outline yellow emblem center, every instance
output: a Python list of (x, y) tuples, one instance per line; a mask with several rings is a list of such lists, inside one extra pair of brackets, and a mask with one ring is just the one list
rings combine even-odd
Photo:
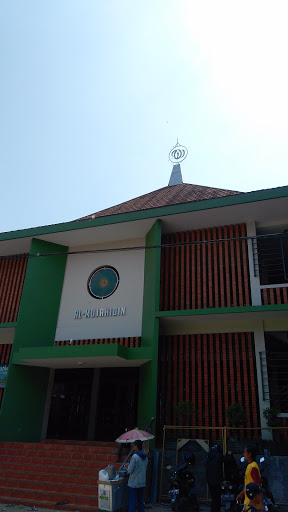
[(99, 283), (100, 287), (104, 288), (105, 287), (108, 285), (108, 279), (106, 278), (102, 278)]

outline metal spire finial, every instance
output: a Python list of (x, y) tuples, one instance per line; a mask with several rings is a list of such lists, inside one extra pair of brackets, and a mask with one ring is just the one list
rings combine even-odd
[(188, 151), (186, 147), (179, 144), (178, 140), (178, 136), (176, 145), (172, 148), (169, 154), (169, 160), (174, 164), (180, 163), (181, 162), (187, 157), (188, 153)]
[(168, 186), (178, 185), (183, 183), (183, 181), (180, 163), (181, 162), (187, 157), (188, 151), (186, 147), (180, 145), (178, 141), (178, 136), (176, 145), (172, 148), (169, 154), (169, 160), (174, 164)]

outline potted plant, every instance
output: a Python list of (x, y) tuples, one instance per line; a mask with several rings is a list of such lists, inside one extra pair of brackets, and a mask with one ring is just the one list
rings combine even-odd
[(194, 412), (194, 403), (189, 401), (181, 401), (174, 405), (174, 410), (179, 423), (185, 426), (186, 425), (190, 425), (192, 421), (192, 417)]
[(281, 420), (279, 417), (280, 412), (277, 408), (271, 407), (267, 407), (267, 408), (263, 410), (263, 415), (266, 421), (268, 427), (276, 427), (281, 426)]
[[(230, 426), (235, 429), (246, 425), (246, 417), (245, 410), (240, 404), (236, 403), (234, 403), (227, 408), (225, 412), (229, 422), (229, 426)], [(232, 429), (232, 434), (237, 438), (239, 438), (237, 429), (234, 433)]]

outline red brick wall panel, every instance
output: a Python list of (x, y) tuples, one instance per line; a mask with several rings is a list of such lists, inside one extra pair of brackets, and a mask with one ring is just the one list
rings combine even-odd
[(270, 287), (269, 292), (270, 304), (275, 304), (275, 289), (271, 288)]
[[(160, 303), (165, 310), (181, 310), (238, 306), (251, 304), (248, 262), (247, 241), (238, 239), (245, 235), (245, 224), (240, 225), (198, 229), (190, 232), (182, 232), (163, 237), (162, 243), (172, 244), (171, 248), (162, 247), (162, 265), (166, 267), (161, 269)], [(169, 258), (165, 256), (169, 250)]]
[[(199, 243), (196, 246), (196, 253), (197, 263), (196, 267), (197, 271), (196, 275), (197, 281), (197, 309), (201, 309), (202, 307), (202, 295), (201, 276), (202, 278), (201, 271), (201, 244)], [(201, 239), (201, 234), (200, 230), (197, 230), (196, 239), (198, 243)]]
[(225, 419), (223, 412), (222, 401), (222, 382), (221, 361), (220, 343), (219, 334), (216, 334), (215, 337), (216, 345), (215, 343), (216, 349), (215, 354), (216, 372), (217, 378), (216, 376), (217, 386), (217, 393), (218, 413), (218, 424), (220, 425), (224, 425)]
[(269, 304), (268, 297), (268, 290), (266, 289), (262, 289), (261, 292), (262, 299), (262, 303), (263, 305), (267, 305)]
[(185, 375), (184, 370), (184, 362), (183, 341), (183, 337), (181, 334), (178, 339), (178, 344), (179, 348), (178, 350), (179, 354), (179, 358), (178, 369), (180, 380), (179, 378), (178, 395), (178, 402), (183, 402), (181, 401), (186, 400), (186, 396), (184, 396), (184, 379)]
[[(235, 254), (234, 241), (230, 239), (229, 243), (230, 251), (230, 260), (231, 276), (232, 296), (232, 306), (237, 306), (237, 290), (236, 269), (236, 261)], [(234, 237), (233, 226), (229, 226), (229, 237), (232, 238)]]
[[(212, 250), (213, 250), (213, 262), (212, 267), (213, 277), (214, 287), (213, 285), (214, 293), (214, 307), (218, 308), (219, 306), (219, 278), (220, 280), (220, 295), (222, 292), (224, 297), (224, 281), (222, 284), (221, 279), (221, 269), (220, 267), (221, 263), (219, 258), (218, 257), (218, 252), (219, 244), (214, 242)], [(216, 228), (213, 228), (212, 233), (212, 239), (215, 240), (217, 239), (217, 232)], [(222, 263), (222, 279), (223, 277), (223, 261)], [(221, 286), (223, 286), (223, 290), (221, 290)]]
[[(206, 243), (202, 243), (204, 244), (201, 244), (202, 255), (201, 259), (202, 279), (201, 278), (202, 284), (202, 308), (206, 308), (208, 307), (207, 300), (207, 267), (206, 269), (207, 261), (206, 263), (207, 255), (207, 247)], [(202, 229), (201, 236), (201, 238), (204, 242), (206, 239), (206, 234), (205, 229)]]
[(182, 311), (185, 307), (185, 286), (186, 282), (185, 265), (185, 248), (184, 244), (185, 240), (185, 233), (181, 231), (180, 236), (180, 241), (182, 245), (180, 247), (180, 308)]
[(242, 283), (243, 283), (242, 269), (241, 254), (240, 247), (240, 243), (239, 236), (240, 238), (239, 226), (235, 224), (235, 237), (236, 239), (234, 243), (235, 247), (236, 254), (235, 263), (236, 261), (237, 279), (237, 286), (238, 296), (236, 299), (237, 305), (242, 306), (243, 306), (243, 287)]
[[(216, 245), (214, 244), (208, 243), (207, 246), (207, 259), (208, 277), (207, 275), (208, 283), (208, 307), (213, 307), (215, 302), (214, 301), (213, 294), (214, 284), (213, 286), (214, 276), (214, 270), (212, 260), (213, 245)], [(211, 240), (212, 236), (211, 229), (207, 229), (207, 240)], [(215, 287), (216, 289), (216, 285), (215, 283)], [(215, 290), (215, 293), (217, 296), (216, 292)], [(218, 294), (218, 289), (217, 292)]]
[(21, 298), (27, 263), (28, 258), (26, 254), (21, 256), (8, 258), (0, 257), (0, 323), (16, 322)]
[[(209, 349), (210, 359), (209, 369), (210, 373), (210, 384), (211, 390), (216, 388), (215, 387), (215, 375), (214, 356), (213, 335), (209, 333), (209, 341), (208, 345)], [(216, 414), (216, 403), (215, 396), (211, 396), (211, 426), (215, 426), (217, 425)]]
[[(165, 259), (165, 283), (164, 294), (160, 294), (160, 295), (164, 295), (163, 299), (164, 303), (164, 309), (166, 312), (169, 308), (169, 292), (170, 272), (169, 274), (170, 262), (169, 260), (170, 250), (167, 248), (164, 249)], [(168, 237), (164, 238), (164, 242), (168, 241)]]
[(190, 303), (191, 282), (191, 252), (190, 237), (190, 233), (186, 231), (185, 236), (185, 243), (186, 241), (185, 252), (186, 256), (185, 263), (185, 270), (184, 279), (186, 282), (186, 284), (185, 305), (183, 309), (189, 309), (191, 302)]
[[(224, 244), (224, 248), (225, 266), (225, 281), (226, 285), (225, 289), (226, 293), (226, 303), (227, 307), (231, 307), (231, 300), (230, 279), (230, 265), (229, 246), (229, 242), (225, 240)], [(223, 238), (226, 239), (228, 238), (228, 227), (224, 225), (224, 231)]]
[[(163, 422), (165, 417), (166, 425), (182, 425), (183, 419), (175, 417), (174, 404), (181, 400), (192, 401), (195, 409), (192, 424), (199, 427), (192, 435), (205, 439), (217, 438), (217, 433), (209, 431), (206, 427), (228, 425), (226, 410), (230, 405), (237, 402), (246, 410), (247, 424), (251, 429), (251, 436), (260, 427), (255, 353), (253, 333), (219, 333), (217, 334), (207, 334), (160, 337), (159, 344), (159, 389), (161, 400), (158, 401), (160, 409), (159, 416)], [(241, 429), (240, 433), (242, 440), (246, 435), (246, 431)], [(169, 415), (165, 412), (170, 410)]]
[[(198, 421), (198, 425), (202, 426), (203, 424), (203, 420), (202, 399), (202, 395), (201, 390), (203, 390), (202, 381), (202, 353), (201, 340), (201, 336), (199, 333), (197, 336), (196, 334), (197, 346), (197, 399)], [(201, 430), (201, 436), (204, 434)]]
[[(245, 409), (247, 412), (250, 410), (249, 399), (249, 375), (248, 377), (249, 368), (245, 362), (243, 364), (243, 369), (242, 371), (243, 375), (243, 379), (244, 397), (243, 402), (245, 405)], [(241, 349), (241, 350), (243, 361), (247, 361), (247, 357), (245, 339), (245, 333), (241, 333), (240, 337)], [(247, 425), (246, 425), (248, 428), (251, 427), (250, 415), (248, 413), (247, 416)], [(251, 436), (251, 431), (250, 434)]]
[(173, 404), (172, 402), (173, 408), (173, 422), (177, 420), (175, 410), (175, 406), (178, 402), (178, 372), (178, 340), (174, 335), (173, 354), (173, 373), (172, 377), (173, 385)]
[[(196, 295), (196, 247), (194, 243), (192, 242), (195, 242), (195, 233), (196, 232), (192, 231), (191, 236), (192, 245), (191, 246), (191, 281), (192, 285), (191, 296), (191, 305), (192, 309), (196, 309), (197, 308)], [(186, 308), (190, 310), (190, 307)]]
[(280, 288), (276, 288), (276, 304), (280, 304), (282, 303), (280, 291)]
[[(251, 305), (250, 288), (249, 267), (248, 259), (247, 246), (247, 241), (242, 239), (241, 243), (243, 267), (244, 289), (244, 304), (246, 305)], [(246, 237), (247, 233), (246, 230), (246, 226), (243, 222), (240, 227), (240, 234), (242, 238)]]
[(230, 394), (231, 392), (230, 403), (232, 404), (236, 402), (235, 389), (235, 388), (231, 383), (233, 383), (235, 373), (234, 370), (234, 360), (233, 341), (234, 343), (233, 335), (229, 332), (227, 336), (228, 352), (228, 363), (230, 375), (229, 380), (230, 380)]
[[(207, 334), (203, 334), (202, 337), (202, 342), (203, 364), (202, 366), (203, 370), (203, 383), (204, 389), (208, 390), (209, 388), (208, 362), (208, 355), (207, 338)], [(206, 392), (205, 394), (204, 392), (204, 423), (206, 427), (210, 426), (210, 409), (209, 402), (210, 394)], [(205, 429), (205, 436), (208, 440), (209, 438), (209, 431)]]
[(175, 310), (178, 310), (182, 308), (180, 308), (179, 294), (181, 275), (180, 258), (180, 247), (176, 245), (180, 243), (180, 238), (179, 233), (176, 233), (175, 246), (175, 291), (174, 306)]
[[(172, 245), (169, 250), (170, 254), (170, 258), (169, 279), (170, 277), (169, 286), (169, 310), (171, 310), (175, 309), (175, 257), (175, 249)], [(171, 242), (175, 243), (175, 239), (173, 235), (171, 238)]]
[(55, 346), (84, 345), (110, 344), (114, 344), (117, 343), (128, 348), (139, 347), (141, 346), (141, 338), (139, 337), (133, 338), (135, 337), (127, 337), (125, 338), (110, 338), (96, 339), (76, 340), (72, 340), (72, 342), (69, 340), (59, 341), (55, 341)]
[(267, 288), (261, 289), (262, 304), (264, 305), (277, 304), (287, 304), (288, 302), (288, 291), (287, 287), (276, 287), (272, 288)]
[(194, 415), (194, 425), (198, 424), (198, 413), (196, 404), (197, 404), (196, 396), (197, 384), (197, 369), (198, 371), (197, 364), (196, 342), (196, 335), (191, 335), (191, 349), (190, 368), (190, 372), (192, 383), (192, 401), (194, 405), (195, 410)]
[[(218, 245), (219, 249), (219, 275), (220, 297), (220, 307), (225, 307), (226, 303), (226, 291), (224, 277), (224, 270), (225, 266), (224, 259), (224, 249), (223, 242), (219, 241)], [(220, 226), (218, 229), (218, 237), (220, 241), (223, 238), (222, 228)], [(213, 228), (213, 237), (216, 241), (217, 237), (217, 233), (216, 228)], [(216, 304), (216, 299), (215, 302), (215, 307), (217, 307)], [(214, 250), (215, 252), (215, 247)]]
[(230, 374), (229, 373), (229, 364), (227, 360), (226, 349), (226, 335), (222, 333), (221, 338), (221, 342), (222, 364), (222, 378), (225, 383), (225, 385), (223, 385), (224, 405), (225, 411), (229, 406), (229, 384), (228, 386)]

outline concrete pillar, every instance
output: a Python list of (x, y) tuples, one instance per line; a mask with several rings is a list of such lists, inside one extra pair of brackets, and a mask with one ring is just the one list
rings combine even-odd
[(100, 368), (95, 368), (93, 371), (93, 378), (91, 394), (90, 407), (89, 417), (88, 430), (88, 440), (95, 440), (96, 414), (99, 394)]
[(43, 423), (42, 428), (41, 439), (46, 439), (47, 435), (47, 431), (50, 412), (51, 400), (53, 390), (55, 373), (55, 369), (50, 369), (49, 382), (48, 381), (47, 396), (46, 401), (43, 418)]
[[(248, 250), (249, 270), (250, 278), (251, 294), (252, 306), (262, 305), (260, 286), (260, 280), (259, 276), (255, 276), (254, 271), (254, 260), (253, 251), (252, 240), (248, 240)], [(256, 237), (256, 226), (255, 221), (250, 221), (246, 223), (247, 231), (247, 237)]]
[[(262, 428), (267, 427), (266, 421), (263, 415), (263, 410), (270, 406), (270, 399), (266, 397), (264, 400), (263, 385), (262, 370), (261, 365), (260, 352), (266, 354), (265, 346), (264, 327), (262, 320), (259, 324), (258, 328), (254, 330), (255, 351), (256, 359), (257, 380), (258, 384), (258, 395), (260, 415), (260, 423)], [(262, 430), (262, 438), (268, 440), (272, 440), (272, 431), (266, 430)]]

